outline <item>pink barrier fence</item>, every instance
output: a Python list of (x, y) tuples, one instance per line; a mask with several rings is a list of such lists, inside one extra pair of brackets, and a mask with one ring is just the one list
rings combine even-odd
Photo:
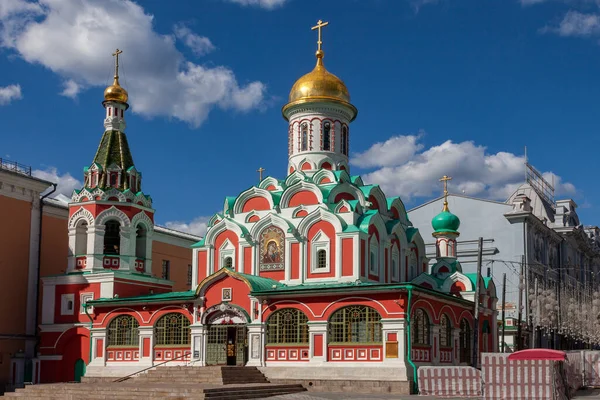
[(442, 367), (444, 366), (423, 366), (418, 369), (418, 382), (420, 395), (426, 395), (444, 397), (453, 397), (460, 396), (465, 398), (470, 397), (481, 397), (483, 393), (481, 373), (478, 369), (472, 367), (454, 366)]
[(508, 399), (517, 400), (521, 399), (534, 400), (560, 400), (567, 399), (563, 382), (562, 362), (543, 360), (524, 360), (508, 361), (508, 354), (496, 353), (482, 353), (482, 371), (485, 384), (484, 399)]
[(567, 354), (567, 361), (565, 364), (565, 369), (567, 381), (570, 388), (574, 391), (579, 389), (583, 387), (583, 371), (584, 367), (583, 360), (583, 351), (568, 351)]
[(600, 387), (600, 351), (583, 351), (583, 358), (584, 380), (583, 384), (588, 387)]

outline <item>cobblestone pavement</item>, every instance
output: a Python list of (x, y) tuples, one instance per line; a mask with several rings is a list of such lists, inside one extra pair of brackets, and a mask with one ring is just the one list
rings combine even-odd
[[(347, 400), (406, 400), (428, 400), (439, 399), (439, 398), (428, 396), (406, 395), (363, 394), (343, 393), (330, 393), (305, 392), (293, 394), (265, 398), (264, 400)], [(574, 399), (579, 400), (600, 400), (600, 389), (591, 389), (578, 392)], [(444, 398), (444, 400), (453, 400), (448, 398)], [(454, 399), (458, 400), (459, 398)]]

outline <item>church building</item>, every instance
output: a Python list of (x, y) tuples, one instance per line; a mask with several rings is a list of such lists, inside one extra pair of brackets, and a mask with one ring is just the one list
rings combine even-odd
[[(464, 274), (455, 254), (460, 220), (445, 206), (432, 222), (437, 243), (437, 262), (430, 267), (420, 232), (411, 222), (400, 197), (386, 197), (379, 185), (371, 185), (349, 172), (350, 126), (358, 112), (343, 81), (325, 69), (320, 30), (328, 24), (320, 21), (316, 27), (319, 35), (315, 69), (296, 81), (281, 112), (288, 123), (288, 155), (287, 176), (262, 178), (260, 183), (235, 196), (225, 198), (222, 210), (211, 218), (206, 236), (193, 246), (192, 291), (174, 292), (171, 282), (148, 275), (154, 223), (151, 197), (142, 192), (141, 173), (135, 168), (124, 131), (128, 96), (118, 81), (118, 55), (114, 83), (105, 90), (105, 131), (93, 161), (85, 171), (85, 186), (72, 194), (69, 224), (69, 264), (66, 274), (44, 278), (41, 359), (41, 380), (45, 382), (79, 379), (81, 375), (121, 377), (155, 365), (242, 365), (259, 367), (269, 379), (324, 379), (412, 381), (419, 366), (472, 364), (474, 336), (478, 338), (478, 351), (492, 351), (497, 348), (496, 319), (496, 290), (492, 280)], [(475, 286), (479, 286), (479, 319), (474, 318)]]

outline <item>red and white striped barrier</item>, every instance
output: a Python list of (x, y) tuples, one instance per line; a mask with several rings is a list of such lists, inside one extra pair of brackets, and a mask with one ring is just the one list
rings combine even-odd
[(470, 397), (481, 397), (483, 393), (481, 373), (478, 369), (472, 367), (456, 366), (423, 366), (418, 369), (417, 376), (418, 374), (419, 395), (426, 395), (444, 397), (453, 397), (460, 396), (465, 398)]
[(570, 351), (566, 352), (567, 358), (567, 362), (565, 366), (566, 373), (567, 379), (568, 384), (571, 390), (575, 391), (583, 387), (583, 372), (584, 368), (583, 361), (583, 351)]
[(496, 353), (482, 353), (482, 371), (485, 384), (484, 399), (539, 400), (560, 400), (567, 399), (563, 382), (564, 376), (561, 372), (562, 366), (560, 361), (540, 360), (520, 360), (508, 361), (508, 354)]
[(583, 384), (588, 387), (600, 387), (600, 351), (583, 351), (583, 358), (584, 380)]

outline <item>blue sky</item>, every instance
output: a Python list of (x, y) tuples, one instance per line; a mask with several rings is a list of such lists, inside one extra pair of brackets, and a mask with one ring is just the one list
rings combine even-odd
[(309, 29), (319, 18), (331, 22), (324, 30), (325, 67), (345, 81), (359, 113), (351, 128), (352, 172), (381, 185), (389, 196), (400, 195), (409, 208), (440, 194), (439, 175), (453, 175), (450, 191), (503, 200), (523, 181), (523, 148), (527, 146), (529, 159), (541, 172), (555, 174), (556, 196), (575, 198), (583, 224), (600, 225), (597, 178), (600, 137), (597, 132), (600, 56), (600, 6), (593, 0), (330, 0), (204, 0), (200, 1), (56, 0), (3, 0), (0, 4), (0, 116), (3, 122), (0, 156), (33, 166), (38, 176), (58, 180), (64, 193), (81, 184), (83, 167), (91, 162), (103, 131), (102, 91), (112, 81), (112, 50), (122, 48), (122, 83), (130, 92), (127, 133), (136, 165), (144, 173), (144, 191), (153, 196), (157, 222), (202, 234), (206, 217), (221, 209), (225, 195), (235, 195), (258, 181), (257, 168), (263, 166), (269, 175), (284, 178), (287, 164), (287, 127), (280, 111), (295, 80), (313, 68), (317, 34)]

